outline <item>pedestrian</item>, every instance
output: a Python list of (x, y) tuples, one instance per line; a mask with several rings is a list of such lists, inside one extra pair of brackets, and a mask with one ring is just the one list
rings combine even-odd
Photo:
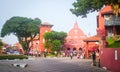
[(100, 61), (99, 50), (97, 50), (96, 53), (96, 64), (99, 68), (100, 66)]
[(38, 54), (39, 58), (41, 55), (41, 53), (39, 51)]
[(64, 51), (62, 55), (63, 55), (64, 58), (65, 56), (65, 52)]
[(96, 66), (96, 52), (94, 50), (92, 53), (93, 65), (94, 66)]
[(44, 52), (44, 56), (46, 59), (46, 52)]
[(57, 51), (54, 52), (54, 53), (57, 58)]
[(80, 59), (83, 59), (84, 58), (84, 54), (83, 52), (80, 56)]
[(78, 52), (77, 56), (78, 60), (80, 58), (80, 54)]
[(73, 52), (70, 53), (70, 57), (72, 60), (73, 56)]
[(44, 52), (44, 56), (46, 59), (47, 53), (47, 49), (45, 49)]
[(82, 53), (82, 48), (80, 48), (78, 52), (78, 58), (77, 56), (78, 60), (80, 58), (81, 60), (82, 55), (83, 51)]

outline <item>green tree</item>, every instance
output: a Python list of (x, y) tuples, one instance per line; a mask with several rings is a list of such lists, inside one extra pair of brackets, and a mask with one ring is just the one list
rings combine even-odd
[(50, 50), (55, 51), (60, 51), (61, 45), (61, 44), (60, 40), (55, 40), (53, 41), (52, 42), (52, 49)]
[(41, 20), (37, 18), (33, 19), (25, 17), (13, 16), (15, 17), (13, 17), (6, 21), (6, 22), (3, 26), (1, 32), (1, 37), (3, 37), (12, 33), (18, 38), (19, 42), (22, 46), (25, 52), (27, 52), (28, 49), (29, 51), (30, 46), (29, 48), (29, 44), (35, 37), (36, 36), (39, 34), (39, 26), (41, 22)]
[(44, 37), (45, 41), (44, 45), (46, 49), (51, 49), (52, 45), (52, 36), (53, 38), (52, 32), (46, 32), (43, 37)]
[(2, 53), (2, 49), (3, 43), (1, 39), (0, 40), (0, 55)]
[[(49, 49), (53, 50), (51, 51), (58, 50), (56, 51), (60, 50), (60, 47), (62, 47), (63, 43), (64, 44), (66, 36), (67, 36), (67, 33), (63, 32), (59, 32), (53, 31), (51, 32), (47, 32), (44, 34), (45, 44), (44, 43), (45, 48)], [(57, 43), (55, 45), (54, 47), (54, 44), (56, 41)], [(59, 49), (55, 49), (56, 47), (59, 48)], [(59, 40), (60, 44), (58, 42)], [(56, 46), (57, 45), (58, 43), (58, 46)]]
[(0, 40), (0, 47), (3, 46), (3, 43), (1, 39)]
[(114, 14), (117, 16), (119, 16), (120, 14), (120, 0), (75, 0), (77, 1), (73, 3), (74, 8), (69, 10), (71, 11), (71, 12), (77, 16), (87, 17), (87, 14), (92, 12), (100, 10), (103, 6), (108, 5), (112, 6)]

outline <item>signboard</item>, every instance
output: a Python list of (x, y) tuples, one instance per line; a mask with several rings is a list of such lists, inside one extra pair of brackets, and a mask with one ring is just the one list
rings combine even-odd
[(115, 60), (118, 60), (118, 52), (119, 51), (115, 50)]

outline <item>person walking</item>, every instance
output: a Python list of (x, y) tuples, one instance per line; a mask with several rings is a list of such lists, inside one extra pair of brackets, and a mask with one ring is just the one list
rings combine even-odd
[(73, 56), (73, 52), (70, 53), (70, 57), (72, 60)]
[(96, 66), (96, 52), (94, 50), (92, 53), (93, 65), (94, 66)]
[(78, 52), (78, 54), (77, 58), (80, 59), (81, 59), (82, 55), (83, 51), (82, 53), (82, 48), (80, 48)]
[(99, 50), (97, 50), (96, 53), (96, 64), (99, 68), (100, 66), (100, 61)]

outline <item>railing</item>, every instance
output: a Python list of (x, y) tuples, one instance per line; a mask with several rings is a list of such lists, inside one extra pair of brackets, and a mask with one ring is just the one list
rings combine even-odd
[(117, 17), (113, 15), (104, 15), (105, 23), (104, 21), (106, 27), (107, 26), (113, 26), (120, 25), (120, 17)]

